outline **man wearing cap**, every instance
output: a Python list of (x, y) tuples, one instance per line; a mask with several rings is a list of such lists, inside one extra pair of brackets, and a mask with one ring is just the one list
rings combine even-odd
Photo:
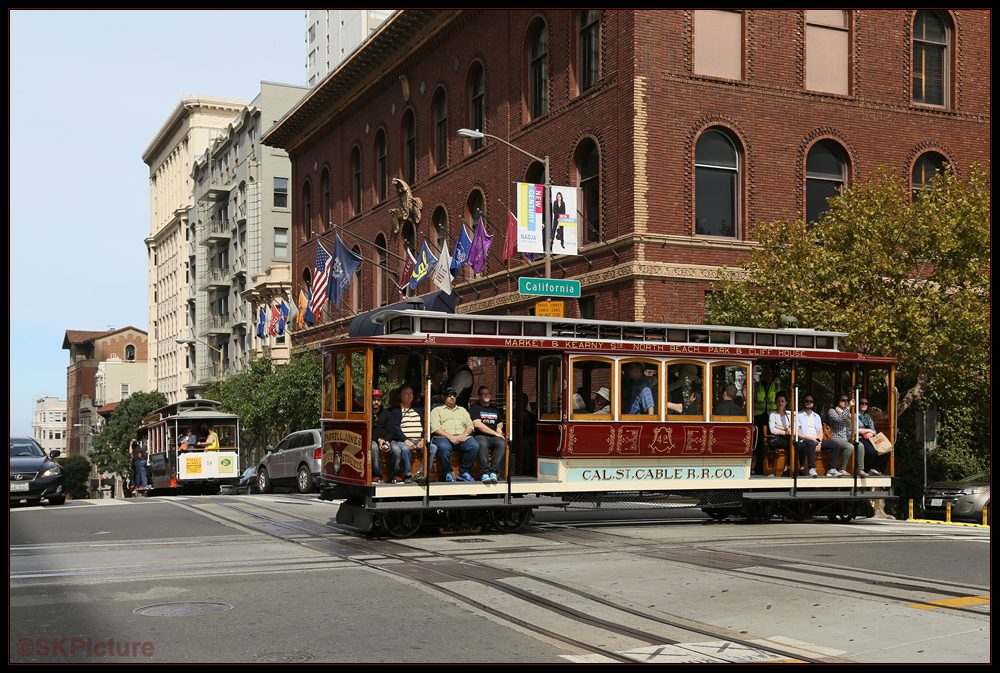
[(610, 390), (606, 387), (601, 387), (595, 394), (595, 409), (594, 414), (599, 415), (611, 415), (610, 399), (611, 395)]
[(400, 474), (400, 466), (401, 452), (398, 447), (394, 448), (391, 442), (394, 434), (394, 425), (392, 415), (389, 410), (382, 408), (383, 394), (380, 390), (376, 389), (372, 391), (372, 437), (371, 450), (372, 484), (382, 482), (381, 467), (381, 453), (389, 453), (391, 474), (391, 483), (403, 483)]
[(458, 480), (470, 482), (474, 480), (470, 472), (479, 453), (479, 444), (472, 438), (474, 427), (468, 411), (457, 405), (457, 390), (449, 385), (442, 393), (444, 404), (433, 409), (430, 415), (430, 426), (434, 445), (437, 449), (437, 455), (445, 475), (446, 481), (455, 481), (451, 466), (451, 452), (454, 447), (461, 452)]

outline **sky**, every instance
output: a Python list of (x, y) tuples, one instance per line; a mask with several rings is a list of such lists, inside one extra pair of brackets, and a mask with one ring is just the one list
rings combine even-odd
[(260, 90), (260, 81), (305, 85), (305, 12), (301, 10), (261, 11), (24, 11), (9, 11), (9, 207), (10, 435), (31, 436), (33, 401), (43, 395), (66, 399), (66, 373), (70, 352), (61, 349), (66, 330), (111, 330), (131, 325), (147, 331), (147, 271), (145, 239), (149, 233), (149, 170), (140, 156), (183, 96), (200, 95), (250, 102)]

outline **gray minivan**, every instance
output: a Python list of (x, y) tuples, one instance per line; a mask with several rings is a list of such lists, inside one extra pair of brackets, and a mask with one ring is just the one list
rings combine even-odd
[(274, 485), (294, 485), (300, 493), (311, 493), (319, 483), (323, 443), (321, 429), (311, 429), (291, 433), (280, 441), (275, 447), (267, 449), (257, 468), (257, 483), (260, 493), (269, 493)]

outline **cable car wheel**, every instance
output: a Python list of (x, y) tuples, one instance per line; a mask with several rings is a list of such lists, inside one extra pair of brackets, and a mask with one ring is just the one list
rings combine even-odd
[(420, 528), (423, 518), (423, 513), (420, 509), (413, 511), (395, 511), (385, 512), (378, 515), (379, 525), (391, 536), (402, 539), (410, 537)]
[(531, 519), (531, 508), (496, 508), (490, 510), (490, 519), (493, 526), (498, 530), (505, 533), (513, 533), (519, 529)]
[(743, 509), (743, 513), (748, 522), (756, 524), (766, 523), (772, 519), (776, 510), (776, 504), (772, 501), (757, 501), (749, 500), (744, 502)]

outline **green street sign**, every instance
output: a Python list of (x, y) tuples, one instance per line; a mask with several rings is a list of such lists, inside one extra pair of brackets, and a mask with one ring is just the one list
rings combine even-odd
[(581, 285), (579, 280), (568, 280), (533, 278), (523, 278), (519, 278), (519, 294), (531, 296), (546, 296), (576, 298), (581, 297)]

